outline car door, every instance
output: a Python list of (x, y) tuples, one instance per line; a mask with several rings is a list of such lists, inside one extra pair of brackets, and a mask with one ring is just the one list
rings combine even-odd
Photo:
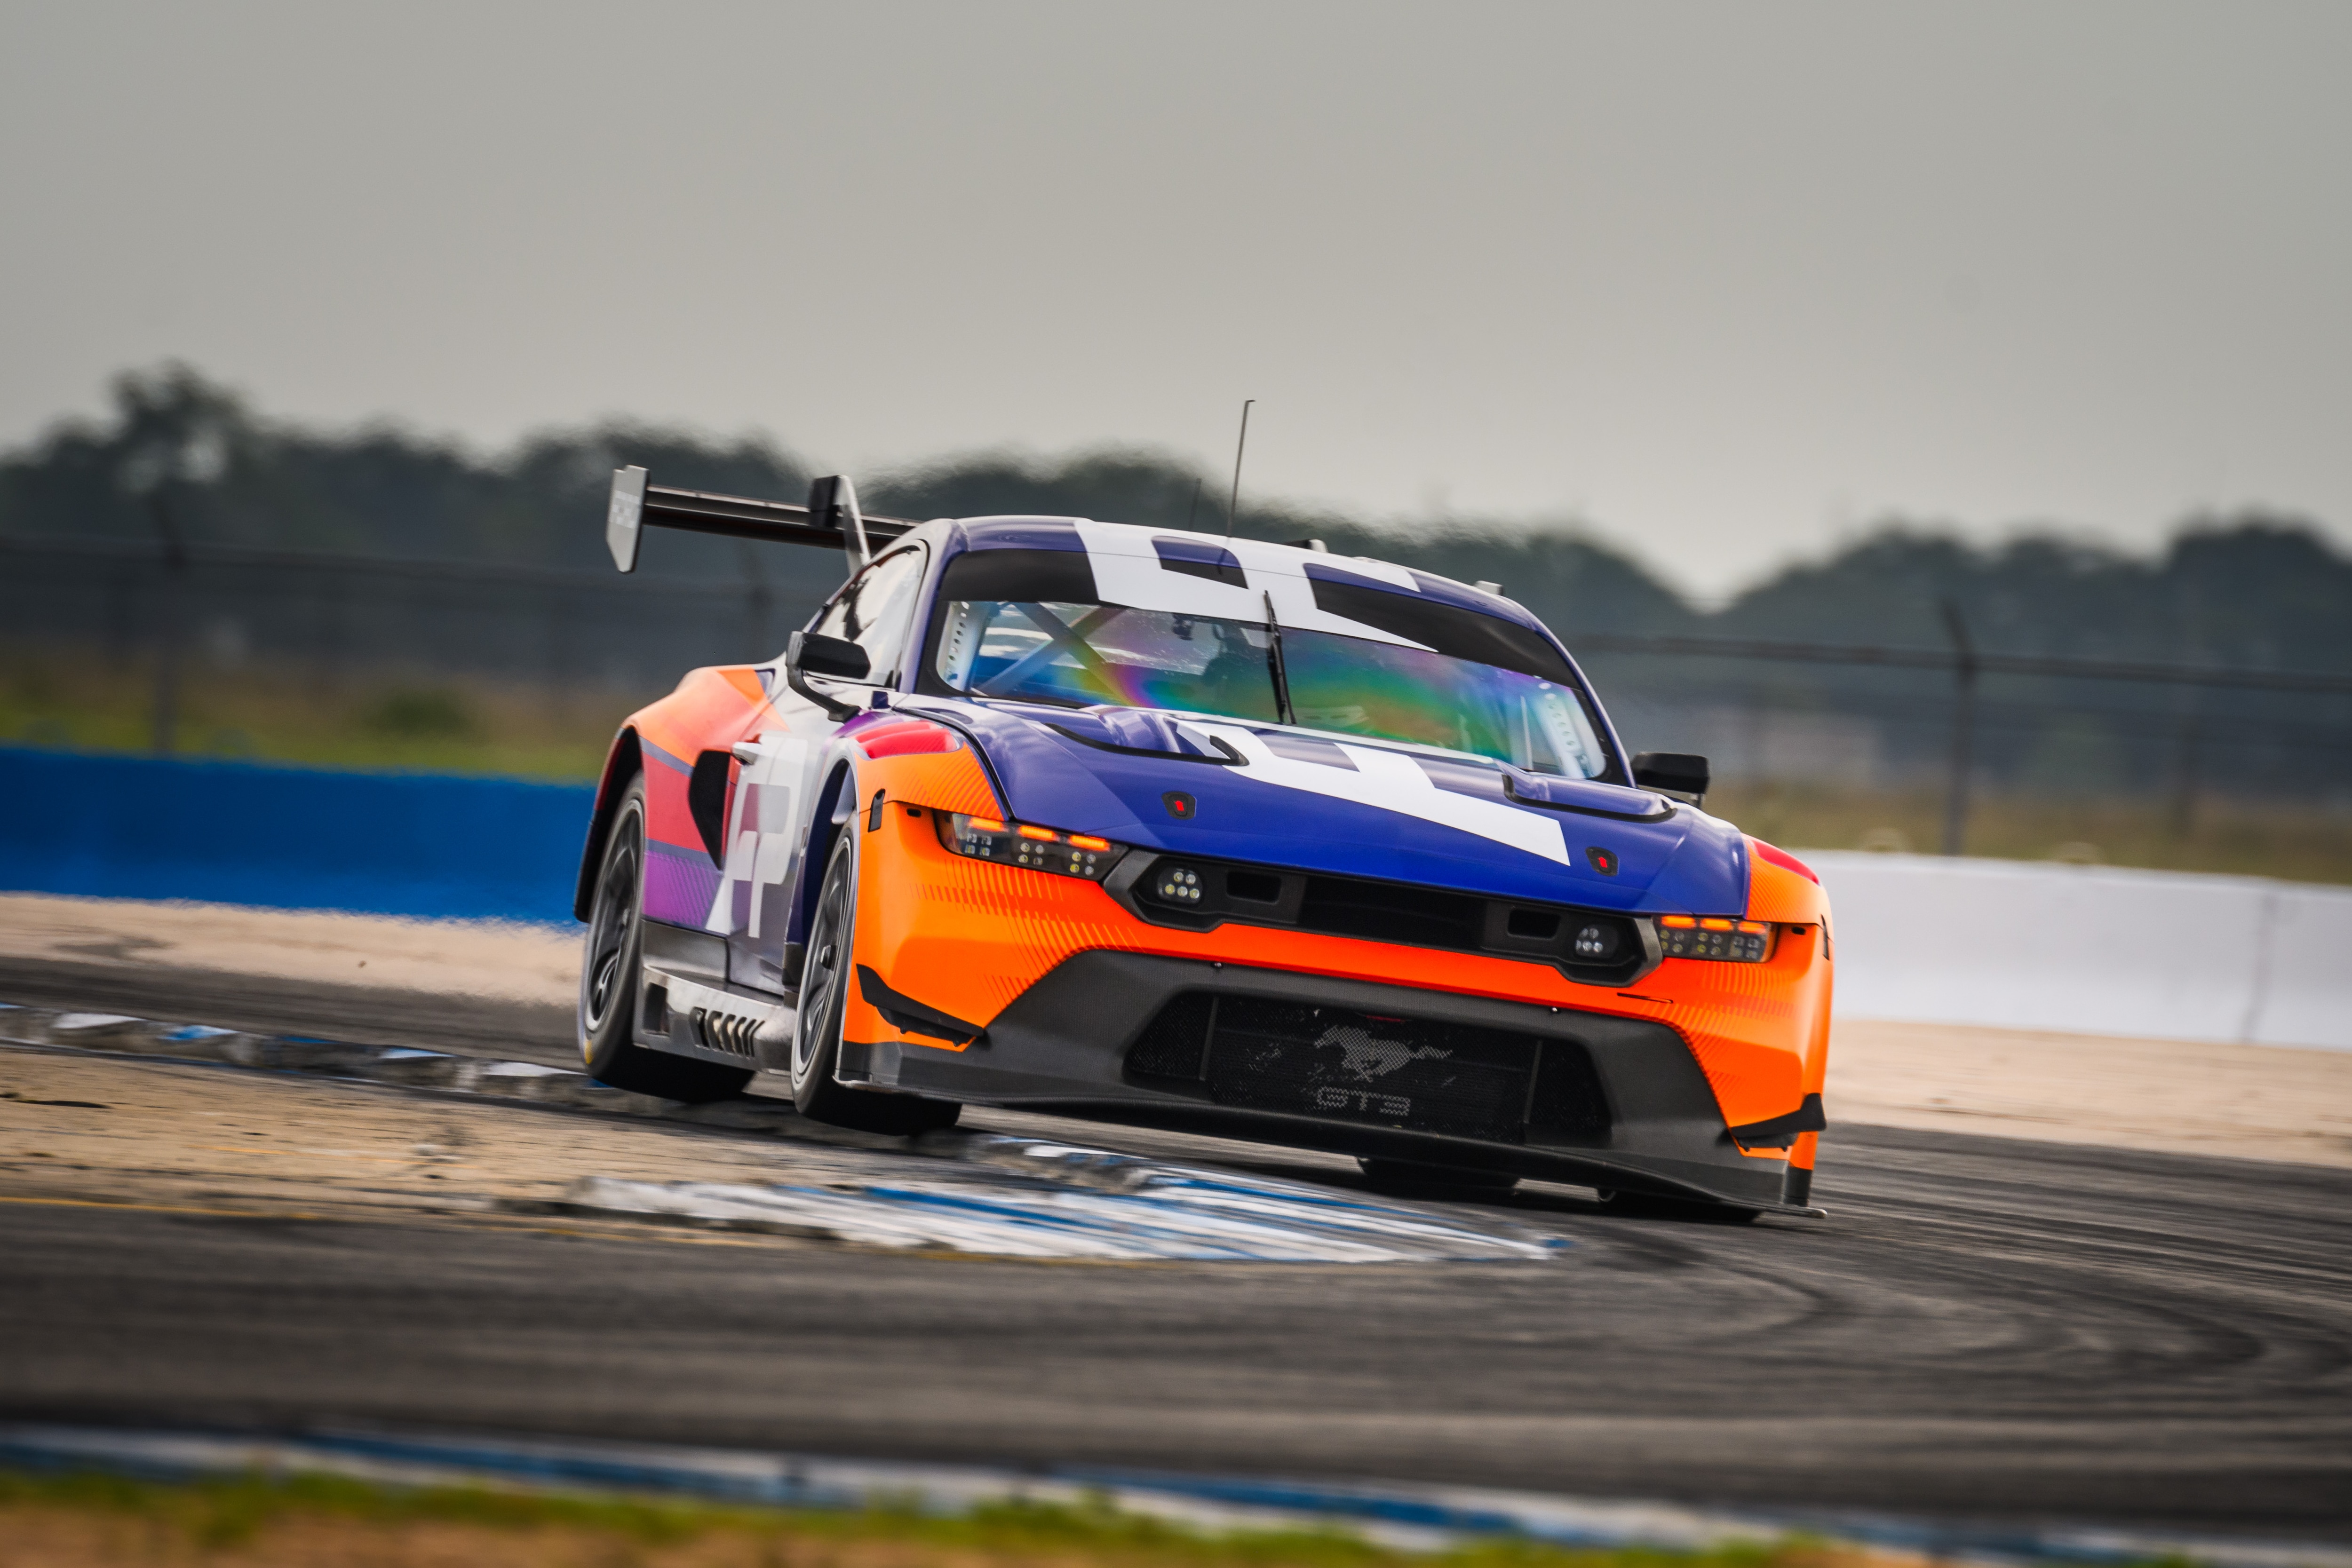
[[(739, 741), (720, 905), (728, 928), (730, 981), (770, 990), (794, 990), (798, 981), (802, 882), (824, 869), (805, 862), (814, 817), (839, 804), (826, 796), (822, 769), (839, 722), (789, 687), (779, 662), (769, 676), (769, 706), (757, 732)], [(845, 702), (867, 702), (871, 691), (897, 688), (913, 633), (929, 552), (921, 543), (906, 543), (878, 556), (837, 591), (807, 630), (857, 643), (869, 655), (869, 675), (866, 683), (828, 683)]]

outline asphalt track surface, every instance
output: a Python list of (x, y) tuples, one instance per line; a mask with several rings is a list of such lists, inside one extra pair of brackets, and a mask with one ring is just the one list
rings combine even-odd
[[(356, 1423), (599, 1437), (1009, 1465), (1053, 1462), (1459, 1483), (1738, 1505), (2352, 1540), (2352, 1172), (1871, 1128), (1839, 1128), (1826, 1143), (1817, 1193), (1832, 1218), (1732, 1227), (1611, 1218), (1563, 1186), (1522, 1193), (1517, 1214), (1580, 1243), (1565, 1263), (1508, 1266), (1043, 1265), (892, 1255), (816, 1244), (735, 1248), (402, 1223), (352, 1224), (0, 1204), (0, 1414), (37, 1418), (276, 1428)], [(0, 975), (7, 999), (467, 1050), (505, 1030), (506, 1053), (550, 1056), (537, 1009), (494, 1019), (451, 999), (198, 976), (43, 969)], [(1332, 1161), (1118, 1129), (993, 1116), (1120, 1149), (1217, 1155), (1269, 1173), (1345, 1181)]]

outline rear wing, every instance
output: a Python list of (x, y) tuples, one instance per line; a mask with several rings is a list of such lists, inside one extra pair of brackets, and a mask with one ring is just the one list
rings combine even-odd
[(897, 538), (918, 525), (907, 520), (862, 515), (850, 479), (837, 475), (814, 480), (807, 506), (716, 495), (650, 485), (646, 468), (630, 465), (614, 471), (606, 521), (606, 540), (617, 570), (627, 574), (635, 569), (643, 528), (655, 527), (782, 543), (843, 549), (853, 574), (870, 559), (873, 544)]

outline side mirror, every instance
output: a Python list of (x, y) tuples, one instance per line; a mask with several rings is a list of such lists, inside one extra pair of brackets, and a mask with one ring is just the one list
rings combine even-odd
[(852, 681), (865, 680), (870, 672), (870, 660), (865, 648), (852, 641), (797, 631), (790, 638), (785, 661), (785, 679), (792, 689), (824, 710), (831, 718), (843, 721), (859, 711), (858, 705), (843, 702), (807, 685), (808, 675)]
[(1632, 773), (1634, 784), (1696, 805), (1701, 804), (1710, 786), (1710, 770), (1707, 758), (1690, 754), (1643, 752), (1633, 758)]
[(866, 649), (855, 642), (820, 634), (796, 632), (791, 639), (788, 663), (809, 674), (856, 681), (865, 679), (870, 672), (870, 661)]

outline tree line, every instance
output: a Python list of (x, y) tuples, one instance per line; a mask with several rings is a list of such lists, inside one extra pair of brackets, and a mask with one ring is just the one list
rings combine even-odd
[[(1323, 538), (1335, 552), (1381, 555), (1465, 580), (1495, 580), (1574, 643), (1580, 632), (1695, 633), (1859, 643), (1942, 644), (1939, 601), (1958, 605), (1979, 645), (2002, 651), (2336, 671), (2352, 670), (2352, 560), (2308, 520), (2257, 512), (2190, 519), (2151, 558), (2042, 530), (1985, 546), (1930, 525), (1894, 517), (1817, 558), (1788, 565), (1711, 611), (1694, 606), (1639, 556), (1580, 529), (1454, 519), (1408, 532), (1329, 514), (1259, 502), (1244, 507), (1235, 531), (1261, 538)], [(174, 365), (118, 377), (106, 418), (64, 423), (0, 459), (0, 534), (156, 538), (160, 515), (186, 540), (388, 557), (598, 568), (604, 561), (599, 517), (613, 468), (644, 464), (662, 484), (785, 499), (806, 493), (807, 469), (781, 445), (621, 423), (538, 434), (491, 455), (385, 425), (331, 433), (268, 420), (194, 370)], [(1148, 451), (1104, 450), (1045, 463), (982, 455), (875, 477), (860, 486), (870, 510), (909, 517), (1017, 512), (1086, 516), (1164, 527), (1223, 527), (1218, 485), (1181, 462)], [(646, 570), (703, 577), (740, 571), (741, 551), (733, 541), (666, 535), (647, 555)]]

